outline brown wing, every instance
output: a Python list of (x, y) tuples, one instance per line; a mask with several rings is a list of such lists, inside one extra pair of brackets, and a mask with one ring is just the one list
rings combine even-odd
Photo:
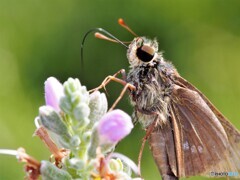
[(177, 158), (178, 176), (183, 177), (197, 175), (209, 175), (210, 172), (237, 172), (240, 168), (240, 158), (239, 139), (240, 135), (239, 133), (210, 102), (204, 95), (189, 83), (180, 77), (177, 77), (174, 82), (179, 85), (174, 85), (173, 92), (171, 97), (172, 101), (170, 109), (172, 123), (173, 127), (175, 143), (175, 150)]
[(209, 100), (205, 95), (200, 92), (197, 88), (180, 76), (176, 76), (175, 79), (175, 83), (180, 86), (183, 87), (190, 89), (194, 91), (198, 92), (198, 93), (202, 98), (205, 102), (210, 108), (219, 120), (223, 126), (228, 136), (234, 139), (234, 142), (236, 142), (240, 143), (240, 133), (230, 122), (227, 118), (223, 115), (222, 114)]
[[(158, 126), (154, 128), (153, 133), (152, 131), (149, 138), (149, 142), (150, 148), (152, 152), (153, 157), (158, 168), (163, 179), (178, 179), (177, 176), (177, 159), (175, 151), (174, 136), (174, 134), (170, 123), (166, 124), (164, 124), (164, 127)], [(161, 121), (160, 117), (157, 121), (159, 120)]]
[(230, 122), (215, 106), (211, 103), (207, 97), (203, 94), (195, 87), (190, 83), (180, 76), (176, 76), (175, 79), (175, 83), (181, 86), (185, 87), (194, 91), (198, 92), (198, 93), (209, 107), (218, 119), (222, 125), (228, 137), (229, 144), (228, 148), (229, 156), (228, 158), (232, 165), (233, 163), (239, 172), (240, 168), (240, 133)]

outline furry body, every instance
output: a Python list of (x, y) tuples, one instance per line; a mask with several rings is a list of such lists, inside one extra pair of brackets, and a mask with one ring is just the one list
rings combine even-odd
[(213, 105), (200, 91), (180, 76), (171, 63), (167, 62), (163, 59), (162, 54), (158, 52), (158, 44), (156, 40), (150, 40), (144, 37), (138, 37), (133, 40), (128, 49), (127, 55), (130, 65), (130, 72), (128, 73), (126, 81), (137, 88), (130, 91), (130, 95), (131, 101), (135, 108), (135, 119), (140, 122), (144, 129), (148, 129), (153, 123), (154, 127), (149, 136), (149, 144), (156, 164), (162, 176), (163, 180), (176, 180), (182, 177), (201, 175), (208, 176), (210, 171), (217, 172), (238, 172), (240, 169), (240, 133)]

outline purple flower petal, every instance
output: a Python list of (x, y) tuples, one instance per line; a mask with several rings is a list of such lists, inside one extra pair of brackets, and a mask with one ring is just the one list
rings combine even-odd
[(53, 77), (49, 77), (45, 82), (45, 97), (46, 105), (53, 107), (55, 110), (59, 112), (60, 110), (59, 103), (60, 99), (63, 95), (63, 86), (57, 79)]
[(100, 144), (105, 144), (112, 143), (114, 144), (118, 142), (130, 133), (133, 127), (132, 121), (130, 116), (124, 112), (120, 110), (114, 110), (110, 112), (109, 112), (103, 116), (99, 123), (98, 127), (98, 131), (100, 139)]

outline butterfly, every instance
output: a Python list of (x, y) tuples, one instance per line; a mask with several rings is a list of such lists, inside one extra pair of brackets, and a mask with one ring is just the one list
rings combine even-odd
[(145, 140), (148, 140), (152, 154), (163, 180), (174, 180), (183, 177), (187, 177), (199, 175), (206, 176), (217, 176), (219, 172), (225, 172), (225, 176), (229, 172), (235, 172), (236, 178), (240, 178), (238, 173), (240, 170), (240, 133), (230, 122), (208, 99), (202, 92), (182, 77), (181, 77), (172, 63), (165, 60), (162, 53), (158, 49), (158, 43), (156, 39), (151, 40), (145, 37), (137, 36), (125, 23), (121, 18), (118, 23), (136, 36), (128, 46), (124, 43), (103, 29), (99, 28), (88, 31), (99, 31), (105, 33), (108, 37), (96, 32), (96, 37), (120, 43), (126, 47), (127, 51), (127, 56), (130, 66), (130, 70), (126, 75), (124, 70), (118, 71), (123, 74), (123, 79), (117, 78), (118, 73), (112, 76), (108, 76), (97, 89), (102, 88), (112, 80), (120, 83), (124, 85), (123, 91), (110, 110), (118, 103), (125, 91), (129, 91), (131, 102), (134, 107), (134, 117), (142, 126), (147, 131)]

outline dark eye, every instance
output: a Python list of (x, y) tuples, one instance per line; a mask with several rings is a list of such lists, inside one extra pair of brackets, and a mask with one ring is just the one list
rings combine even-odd
[(144, 62), (148, 62), (152, 60), (154, 56), (154, 49), (150, 47), (145, 45), (144, 47), (144, 45), (138, 48), (137, 49), (136, 54), (139, 59)]

